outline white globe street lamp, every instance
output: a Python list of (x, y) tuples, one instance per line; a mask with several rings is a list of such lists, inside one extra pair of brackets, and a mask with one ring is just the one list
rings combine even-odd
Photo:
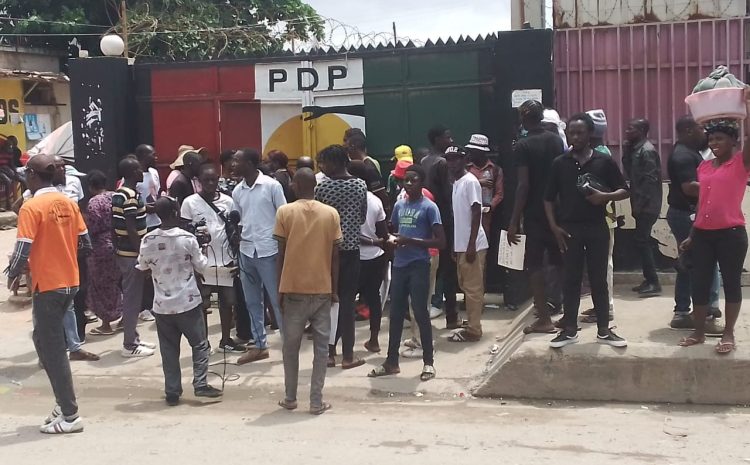
[(123, 54), (125, 47), (123, 39), (119, 35), (115, 34), (110, 34), (103, 36), (100, 42), (100, 48), (102, 52), (105, 56), (120, 56)]

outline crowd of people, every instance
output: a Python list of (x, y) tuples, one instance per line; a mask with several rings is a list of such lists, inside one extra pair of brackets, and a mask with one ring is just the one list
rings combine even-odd
[[(421, 381), (436, 377), (433, 320), (443, 314), (450, 343), (480, 342), (490, 245), (500, 240), (490, 221), (504, 200), (504, 171), (490, 160), (491, 147), (487, 136), (475, 133), (464, 146), (456, 144), (449, 129), (438, 124), (427, 133), (430, 148), (414, 150), (402, 144), (394, 149), (395, 168), (387, 175), (367, 152), (367, 139), (361, 129), (347, 129), (341, 145), (326, 146), (315, 159), (300, 157), (293, 171), (286, 153), (242, 149), (223, 152), (216, 167), (202, 148), (182, 146), (162, 189), (154, 147), (142, 145), (118, 163), (119, 180), (110, 180), (100, 170), (87, 173), (87, 199), (76, 176), (66, 175), (63, 161), (41, 154), (28, 161), (25, 177), (29, 190), (20, 201), (18, 240), (7, 273), (14, 290), (29, 266), (33, 291), (34, 343), (58, 403), (41, 430), (47, 434), (82, 431), (68, 360), (98, 360), (98, 355), (81, 350), (88, 321), (100, 320), (89, 336), (111, 336), (122, 330), (122, 357), (152, 357), (158, 345), (140, 338), (138, 320), (155, 320), (168, 404), (177, 406), (183, 393), (179, 365), (180, 340), (184, 335), (192, 349), (194, 395), (216, 399), (223, 393), (206, 382), (211, 350), (238, 354), (237, 365), (269, 359), (269, 335), (279, 330), (286, 386), (281, 408), (296, 410), (300, 346), (309, 332), (314, 352), (309, 412), (317, 415), (331, 408), (322, 395), (327, 368), (353, 369), (366, 363), (355, 355), (355, 325), (358, 299), (368, 310), (369, 336), (362, 346), (370, 353), (380, 353), (381, 322), (386, 301), (390, 297), (387, 358), (367, 375), (375, 378), (400, 373), (399, 357), (422, 358)], [(621, 221), (614, 202), (629, 198), (636, 225), (635, 238), (643, 267), (643, 284), (633, 289), (641, 298), (661, 294), (650, 236), (661, 209), (662, 182), (660, 156), (648, 139), (649, 121), (639, 118), (628, 123), (621, 171), (603, 142), (608, 122), (601, 109), (573, 115), (564, 124), (555, 111), (531, 99), (518, 108), (522, 127), (513, 154), (517, 181), (506, 235), (509, 245), (526, 236), (525, 260), (537, 318), (524, 333), (556, 333), (549, 346), (559, 348), (577, 342), (580, 322), (596, 323), (598, 343), (624, 348), (628, 342), (610, 328), (615, 315), (612, 282), (614, 229)], [(668, 161), (669, 187), (667, 219), (680, 247), (673, 328), (694, 330), (679, 343), (686, 347), (704, 342), (707, 334), (722, 333), (715, 350), (722, 355), (734, 349), (734, 329), (741, 303), (740, 279), (747, 243), (741, 204), (750, 169), (750, 146), (738, 153), (739, 122), (715, 119), (702, 126), (687, 115), (676, 122), (678, 141)], [(208, 318), (213, 294), (217, 296), (221, 335), (214, 349), (208, 339)], [(594, 307), (578, 314), (586, 274)], [(726, 322), (722, 329), (718, 304), (719, 271), (724, 285)], [(462, 291), (466, 320), (459, 318), (456, 294)], [(402, 340), (406, 319), (411, 321), (410, 336)]]

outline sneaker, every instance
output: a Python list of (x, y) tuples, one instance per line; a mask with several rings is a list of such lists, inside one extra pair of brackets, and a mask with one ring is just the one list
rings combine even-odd
[(401, 356), (405, 357), (406, 358), (412, 358), (419, 359), (423, 358), (423, 350), (420, 346), (419, 348), (408, 348), (401, 352)]
[(624, 338), (620, 337), (613, 332), (612, 329), (608, 329), (606, 335), (597, 334), (597, 342), (602, 344), (606, 344), (615, 347), (627, 347), (627, 342)]
[(568, 345), (578, 343), (578, 338), (577, 333), (569, 333), (565, 331), (560, 331), (556, 337), (552, 340), (551, 340), (549, 344), (551, 348), (561, 348)]
[(139, 341), (139, 345), (148, 349), (156, 349), (157, 345), (153, 343), (144, 341)]
[(434, 319), (439, 317), (443, 314), (443, 310), (442, 309), (437, 307), (431, 306), (429, 311), (430, 317), (430, 319)]
[(139, 313), (139, 319), (143, 321), (149, 322), (155, 320), (155, 318), (152, 313), (151, 310), (143, 310), (143, 311)]
[(40, 427), (40, 432), (47, 434), (62, 434), (83, 432), (84, 426), (81, 417), (79, 417), (71, 421), (66, 420), (63, 416), (59, 416), (52, 421)]
[(46, 425), (52, 422), (62, 415), (61, 409), (59, 405), (56, 405), (53, 409), (51, 413), (47, 416), (44, 422), (45, 426)]
[(638, 290), (638, 296), (642, 298), (648, 297), (659, 296), (662, 292), (662, 287), (658, 284), (649, 284), (644, 287), (643, 286), (639, 292)]
[(640, 293), (642, 289), (648, 286), (649, 285), (648, 281), (644, 280), (641, 284), (632, 288), (632, 291), (635, 292)]
[(220, 342), (218, 352), (225, 353), (243, 353), (247, 351), (247, 347), (232, 340), (224, 342)]
[(168, 406), (176, 406), (179, 404), (180, 400), (180, 396), (175, 394), (167, 394), (165, 399)]
[(421, 344), (420, 341), (419, 341), (414, 338), (410, 338), (403, 341), (403, 345), (408, 348), (413, 348), (411, 349), (417, 348), (421, 348)]
[(223, 396), (223, 391), (220, 390), (209, 385), (207, 385), (195, 389), (194, 393), (196, 397), (217, 398)]
[(694, 323), (691, 315), (682, 313), (675, 313), (670, 323), (670, 328), (678, 330), (690, 330), (694, 329)]
[(723, 324), (719, 322), (716, 318), (706, 319), (705, 329), (704, 333), (708, 336), (719, 336), (723, 335), (725, 328)]
[(122, 357), (128, 358), (132, 358), (145, 357), (150, 356), (154, 354), (154, 350), (143, 346), (138, 346), (133, 349), (122, 348), (121, 353)]

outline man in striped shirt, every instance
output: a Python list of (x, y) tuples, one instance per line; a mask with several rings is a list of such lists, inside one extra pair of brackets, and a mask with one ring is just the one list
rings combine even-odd
[(132, 157), (126, 157), (119, 162), (118, 169), (124, 180), (123, 184), (115, 193), (112, 199), (113, 225), (115, 237), (116, 261), (122, 275), (124, 340), (121, 355), (125, 357), (146, 357), (154, 354), (155, 345), (140, 340), (136, 327), (142, 304), (142, 298), (145, 281), (145, 276), (143, 272), (135, 268), (142, 238), (147, 233), (145, 204), (135, 186), (143, 180), (143, 170), (137, 159)]

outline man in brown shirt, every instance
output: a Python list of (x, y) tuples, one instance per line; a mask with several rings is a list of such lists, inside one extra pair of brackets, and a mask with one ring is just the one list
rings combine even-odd
[(281, 303), (283, 326), (285, 331), (282, 350), (285, 376), (285, 397), (278, 405), (291, 411), (297, 407), (297, 394), (299, 367), (299, 351), (306, 323), (310, 322), (313, 336), (314, 356), (310, 387), (310, 414), (321, 414), (332, 407), (321, 400), (327, 367), (328, 345), (330, 333), (330, 311), (332, 303), (339, 301), (337, 296), (339, 261), (339, 245), (342, 240), (339, 215), (335, 209), (313, 199), (316, 182), (313, 171), (307, 168), (297, 170), (292, 182), (292, 187), (298, 200), (278, 208), (273, 236), (279, 241), (277, 264), (279, 279), (279, 295)]

